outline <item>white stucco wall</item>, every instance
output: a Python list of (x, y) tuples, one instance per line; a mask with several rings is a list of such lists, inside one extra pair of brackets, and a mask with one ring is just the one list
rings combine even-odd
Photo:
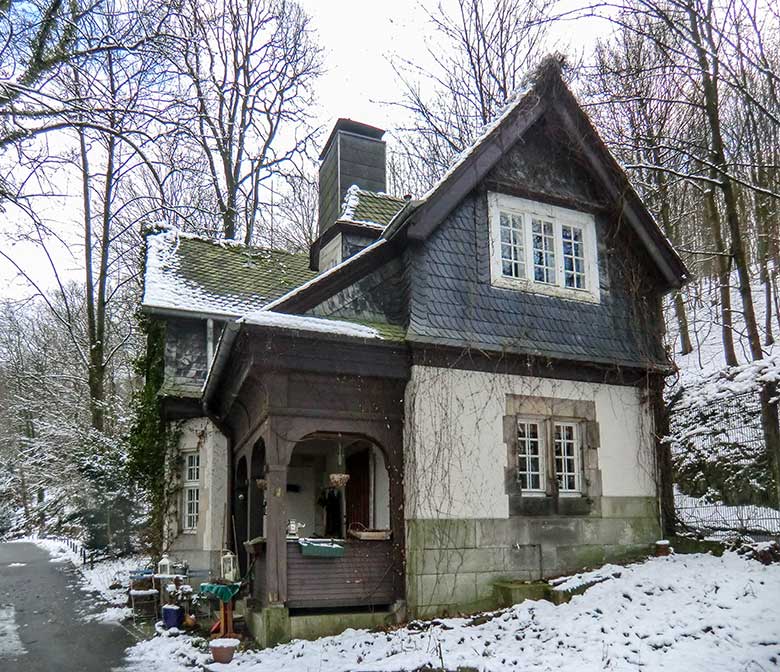
[[(185, 421), (178, 425), (180, 433), (178, 448), (180, 454), (196, 450), (200, 453), (199, 517), (197, 529), (193, 532), (182, 532), (183, 503), (180, 492), (172, 504), (172, 512), (169, 520), (171, 545), (169, 550), (174, 557), (189, 561), (193, 569), (206, 569), (200, 565), (213, 562), (213, 555), (217, 554), (224, 548), (223, 533), (228, 494), (227, 440), (208, 418), (193, 418)], [(172, 474), (170, 478), (181, 477)]]
[(377, 447), (372, 447), (373, 463), (372, 491), (371, 496), (372, 522), (374, 528), (379, 529), (390, 529), (389, 492), (389, 475), (382, 452)]
[(319, 272), (324, 272), (338, 264), (342, 261), (342, 235), (339, 233), (321, 248), (319, 258)]
[(649, 406), (641, 401), (641, 390), (631, 387), (469, 371), (456, 369), (413, 366), (406, 394), (406, 418), (405, 445), (406, 467), (405, 485), (407, 518), (508, 518), (508, 501), (504, 484), (507, 450), (503, 437), (503, 417), (506, 412), (506, 394), (533, 395), (594, 402), (600, 432), (599, 465), (602, 475), (603, 496), (655, 496), (652, 439), (652, 417)]

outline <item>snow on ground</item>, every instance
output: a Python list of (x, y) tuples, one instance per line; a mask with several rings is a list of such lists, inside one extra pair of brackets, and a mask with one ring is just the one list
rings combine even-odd
[[(719, 303), (717, 299), (718, 288), (716, 279), (705, 279), (694, 285), (690, 285), (685, 292), (689, 331), (694, 351), (686, 355), (679, 354), (680, 347), (678, 322), (675, 317), (671, 298), (667, 302), (666, 309), (667, 340), (674, 355), (675, 362), (679, 368), (678, 379), (669, 378), (673, 390), (680, 385), (689, 388), (700, 388), (721, 377), (726, 369), (722, 337), (722, 324)], [(760, 376), (766, 366), (758, 362), (758, 370), (752, 370), (752, 361), (738, 289), (739, 280), (735, 270), (730, 277), (731, 287), (733, 334), (736, 356), (743, 369), (736, 372), (739, 379), (732, 390), (737, 391), (746, 389), (738, 383), (749, 382), (751, 374)], [(763, 286), (755, 279), (751, 284), (757, 324), (761, 335), (765, 359), (772, 360), (768, 366), (775, 367), (780, 356), (780, 344), (766, 345), (764, 328), (765, 313)], [(775, 322), (772, 326), (776, 337), (779, 325)]]
[[(129, 579), (129, 572), (145, 565), (147, 559), (135, 556), (98, 561), (91, 569), (88, 565), (82, 565), (79, 553), (71, 549), (67, 542), (56, 539), (28, 537), (16, 541), (33, 543), (50, 554), (52, 563), (70, 562), (79, 571), (81, 589), (87, 592), (99, 594), (107, 607), (96, 612), (80, 615), (86, 620), (104, 622), (117, 622), (132, 615), (130, 608), (126, 607), (127, 597), (126, 591)], [(110, 588), (115, 583), (121, 583), (121, 588)]]
[[(619, 573), (606, 566), (604, 580), (564, 605), (556, 606), (544, 601), (528, 601), (496, 614), (492, 621), (472, 626), (471, 619), (457, 618), (421, 623), (386, 633), (348, 630), (341, 635), (310, 642), (300, 640), (271, 649), (239, 653), (230, 665), (209, 664), (204, 668), (216, 672), (276, 672), (280, 670), (338, 672), (350, 670), (391, 672), (429, 666), (451, 670), (468, 665), (482, 671), (515, 670), (575, 670), (579, 672), (649, 670), (728, 672), (776, 669), (780, 664), (780, 612), (775, 608), (780, 589), (780, 565), (765, 566), (728, 552), (721, 559), (708, 555), (675, 555), (621, 568)], [(188, 637), (160, 637), (138, 644), (129, 650), (126, 672), (180, 672), (209, 659)]]
[(619, 578), (626, 569), (625, 567), (612, 564), (606, 564), (595, 570), (581, 572), (572, 576), (555, 578), (548, 581), (555, 591), (568, 592), (574, 591), (585, 586), (593, 585), (610, 579)]

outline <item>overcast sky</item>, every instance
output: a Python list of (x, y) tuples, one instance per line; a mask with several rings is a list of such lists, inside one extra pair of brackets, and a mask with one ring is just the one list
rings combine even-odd
[[(349, 0), (299, 0), (311, 17), (325, 52), (324, 57), (327, 71), (318, 84), (319, 118), (328, 131), (337, 118), (346, 117), (388, 129), (399, 122), (398, 111), (381, 103), (400, 100), (402, 92), (391, 64), (392, 59), (403, 58), (423, 66), (431, 61), (425, 48), (431, 34), (426, 11), (441, 6), (448, 12), (457, 6), (456, 0), (427, 1), (413, 0), (395, 0), (388, 2)], [(593, 43), (606, 26), (594, 20), (580, 21), (575, 24), (563, 22), (554, 25), (545, 51), (559, 49), (572, 58)], [(583, 5), (579, 0), (565, 0), (558, 5), (561, 11)]]
[[(322, 46), (325, 72), (317, 84), (316, 121), (328, 132), (337, 118), (347, 117), (389, 130), (401, 122), (400, 111), (386, 103), (401, 100), (402, 91), (392, 66), (392, 60), (407, 59), (423, 67), (431, 61), (426, 49), (431, 36), (425, 8), (437, 8), (439, 2), (427, 2), (423, 5), (417, 0), (396, 0), (389, 2), (358, 0), (299, 0), (311, 18)], [(593, 43), (599, 28), (598, 24), (579, 21), (574, 30), (571, 23), (557, 25), (545, 50), (559, 49), (570, 56)], [(38, 213), (53, 222), (63, 220), (80, 209), (79, 186), (63, 184), (63, 191), (73, 195), (47, 198), (37, 203), (47, 211)], [(51, 285), (50, 273), (37, 248), (17, 246), (11, 253), (43, 285)], [(0, 295), (29, 296), (29, 288), (17, 278), (15, 270), (4, 260), (0, 259)], [(65, 276), (80, 280), (81, 252), (74, 250), (74, 257), (60, 251), (56, 256)], [(441, 0), (446, 10), (455, 6), (455, 0)], [(13, 219), (6, 218), (5, 226), (13, 226)], [(573, 6), (577, 6), (577, 0), (565, 0)]]

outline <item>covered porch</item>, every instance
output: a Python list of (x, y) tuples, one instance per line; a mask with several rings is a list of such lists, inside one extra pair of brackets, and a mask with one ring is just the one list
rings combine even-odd
[[(403, 406), (409, 359), (403, 343), (307, 334), (266, 327), (243, 327), (223, 365), (218, 381), (210, 380), (211, 406), (232, 437), (232, 481), (229, 519), (242, 574), (251, 569), (251, 596), (247, 604), (257, 639), (263, 644), (283, 640), (296, 630), (293, 620), (327, 615), (396, 614), (404, 602)], [(268, 618), (286, 625), (269, 626)]]

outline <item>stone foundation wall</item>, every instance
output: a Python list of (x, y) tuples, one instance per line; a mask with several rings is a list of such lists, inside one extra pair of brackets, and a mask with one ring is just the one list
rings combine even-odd
[(566, 516), (434, 520), (430, 519), (414, 519), (406, 521), (407, 543), (407, 601), (411, 617), (427, 617), (496, 608), (499, 604), (494, 589), (494, 582), (504, 580), (539, 580), (646, 553), (659, 537), (660, 531), (655, 497), (601, 497), (599, 511), (582, 517)]

